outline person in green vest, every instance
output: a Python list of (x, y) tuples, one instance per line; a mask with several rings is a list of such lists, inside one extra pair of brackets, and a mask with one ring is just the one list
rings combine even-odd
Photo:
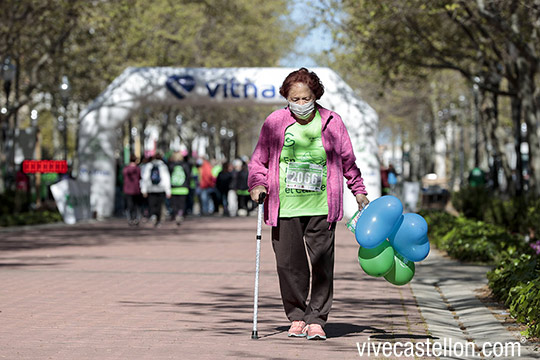
[(53, 200), (52, 194), (50, 191), (50, 186), (59, 180), (59, 175), (56, 173), (45, 173), (41, 175), (40, 195), (42, 199), (43, 200), (47, 201), (49, 200)]
[[(214, 205), (214, 209), (213, 213), (219, 213), (221, 204), (221, 200), (219, 192), (215, 186), (213, 190), (210, 194), (210, 198)], [(211, 162), (212, 166), (212, 170), (211, 172), (214, 178), (217, 180), (218, 175), (220, 174), (223, 169), (223, 165), (222, 162), (212, 158)]]
[(189, 188), (189, 193), (187, 199), (186, 210), (186, 214), (193, 214), (193, 209), (199, 181), (199, 174), (198, 167), (195, 160), (187, 154), (184, 157), (184, 161), (188, 163), (190, 167)]
[(216, 178), (218, 177), (219, 173), (223, 170), (223, 166), (222, 163), (216, 160), (212, 160), (211, 162), (213, 166), (211, 171), (213, 176)]
[(171, 197), (172, 215), (178, 226), (183, 222), (186, 208), (186, 204), (190, 189), (191, 175), (191, 166), (183, 157), (180, 152), (176, 152), (171, 155), (169, 163), (169, 170), (171, 178)]

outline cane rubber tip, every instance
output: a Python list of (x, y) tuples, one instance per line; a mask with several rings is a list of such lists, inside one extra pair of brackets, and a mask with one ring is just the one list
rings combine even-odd
[(252, 331), (251, 339), (259, 339), (257, 331)]

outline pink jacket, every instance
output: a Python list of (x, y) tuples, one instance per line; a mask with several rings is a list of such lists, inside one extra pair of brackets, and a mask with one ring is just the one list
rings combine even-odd
[[(322, 141), (327, 157), (327, 178), (328, 222), (336, 222), (341, 220), (343, 216), (343, 175), (347, 180), (347, 185), (354, 195), (361, 194), (367, 194), (360, 171), (355, 163), (356, 159), (353, 150), (349, 135), (341, 118), (338, 114), (317, 105), (322, 121)], [(249, 173), (248, 184), (250, 192), (254, 187), (261, 185), (267, 189), (268, 194), (265, 204), (265, 221), (267, 225), (277, 226), (280, 202), (279, 195), (279, 159), (284, 143), (285, 129), (296, 122), (287, 107), (273, 112), (267, 118), (262, 127), (259, 139), (249, 164)]]

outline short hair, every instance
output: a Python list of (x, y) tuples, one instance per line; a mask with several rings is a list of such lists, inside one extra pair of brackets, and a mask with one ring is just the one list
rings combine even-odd
[(137, 156), (135, 154), (131, 154), (130, 157), (130, 162), (137, 162)]
[(170, 157), (170, 161), (173, 162), (179, 162), (183, 160), (183, 157), (180, 151), (178, 151), (173, 153), (172, 153)]
[(324, 87), (319, 78), (314, 72), (310, 72), (307, 68), (301, 68), (300, 69), (292, 72), (286, 77), (279, 91), (281, 95), (285, 98), (287, 98), (291, 88), (295, 83), (303, 83), (308, 86), (315, 96), (316, 100), (320, 99), (324, 93)]

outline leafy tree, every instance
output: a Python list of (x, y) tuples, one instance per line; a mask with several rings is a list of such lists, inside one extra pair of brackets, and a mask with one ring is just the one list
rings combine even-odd
[[(17, 76), (8, 111), (0, 120), (5, 123), (20, 111), (28, 111), (37, 104), (54, 120), (61, 112), (59, 86), (62, 75), (68, 75), (71, 86), (69, 116), (72, 120), (78, 118), (78, 110), (95, 97), (128, 66), (224, 67), (229, 66), (275, 66), (294, 42), (297, 28), (289, 19), (288, 1), (282, 0), (275, 1), (251, 0), (226, 1), (216, 0), (158, 0), (151, 2), (139, 0), (6, 0), (0, 3), (0, 52), (2, 60), (8, 55), (17, 66)], [(10, 121), (11, 128), (17, 125)]]
[[(402, 78), (420, 78), (426, 75), (426, 70), (450, 69), (461, 73), (467, 80), (478, 85), (481, 92), (480, 98), (483, 120), (495, 152), (494, 158), (503, 158), (504, 150), (500, 138), (501, 127), (498, 118), (498, 96), (504, 95), (513, 97), (515, 134), (521, 122), (519, 118), (521, 106), (529, 130), (538, 128), (538, 102), (534, 94), (538, 92), (534, 84), (538, 69), (538, 31), (540, 27), (540, 2), (536, 0), (529, 3), (515, 0), (489, 1), (480, 0), (468, 1), (436, 0), (432, 1), (412, 0), (377, 1), (373, 0), (355, 1), (350, 0), (330, 1), (326, 5), (340, 9), (341, 20), (338, 25), (337, 37), (346, 53), (357, 62), (366, 62), (378, 69), (377, 73), (386, 83), (393, 83)], [(528, 131), (528, 138), (532, 173), (536, 192), (540, 191), (540, 157), (536, 153), (540, 145), (536, 131)]]

